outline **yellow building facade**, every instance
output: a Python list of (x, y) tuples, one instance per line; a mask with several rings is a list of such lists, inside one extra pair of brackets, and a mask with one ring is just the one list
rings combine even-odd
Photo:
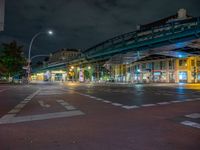
[(200, 81), (200, 56), (192, 56), (194, 57), (180, 58), (169, 58), (152, 60), (140, 61), (129, 64), (125, 64), (123, 65), (121, 64), (112, 66), (113, 74), (112, 72), (114, 79), (115, 77), (115, 81), (126, 82), (148, 83), (152, 82), (165, 83), (199, 83)]

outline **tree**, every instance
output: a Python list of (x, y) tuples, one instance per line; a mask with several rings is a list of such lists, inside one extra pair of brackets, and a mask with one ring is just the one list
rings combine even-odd
[(90, 74), (88, 70), (84, 70), (84, 75), (85, 79), (89, 79), (90, 78)]
[(24, 55), (23, 57), (23, 46), (18, 46), (16, 42), (17, 41), (11, 41), (13, 42), (6, 44), (8, 43), (3, 43), (2, 45), (2, 49), (3, 49), (0, 55), (0, 65), (3, 69), (2, 71), (1, 69), (1, 74), (2, 74), (7, 77), (13, 76), (17, 74), (22, 73), (23, 69), (22, 71), (23, 64), (24, 66), (26, 62)]

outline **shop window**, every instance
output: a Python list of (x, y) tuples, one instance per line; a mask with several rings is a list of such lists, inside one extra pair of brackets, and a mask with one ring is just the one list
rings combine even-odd
[(179, 72), (179, 82), (187, 82), (187, 72)]

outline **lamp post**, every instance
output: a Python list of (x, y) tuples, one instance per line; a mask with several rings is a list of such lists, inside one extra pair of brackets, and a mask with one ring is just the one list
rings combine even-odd
[(31, 59), (31, 53), (32, 45), (34, 41), (38, 36), (42, 34), (46, 34), (53, 35), (53, 31), (51, 30), (46, 31), (48, 32), (39, 32), (34, 35), (31, 40), (29, 47), (28, 60), (27, 72), (28, 74), (28, 80), (29, 82), (30, 75), (30, 71), (31, 67), (30, 69)]

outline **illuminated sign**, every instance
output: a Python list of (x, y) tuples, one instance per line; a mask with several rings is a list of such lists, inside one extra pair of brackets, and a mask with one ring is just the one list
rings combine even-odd
[(80, 82), (84, 82), (84, 75), (82, 70), (80, 70), (79, 75), (79, 80)]

